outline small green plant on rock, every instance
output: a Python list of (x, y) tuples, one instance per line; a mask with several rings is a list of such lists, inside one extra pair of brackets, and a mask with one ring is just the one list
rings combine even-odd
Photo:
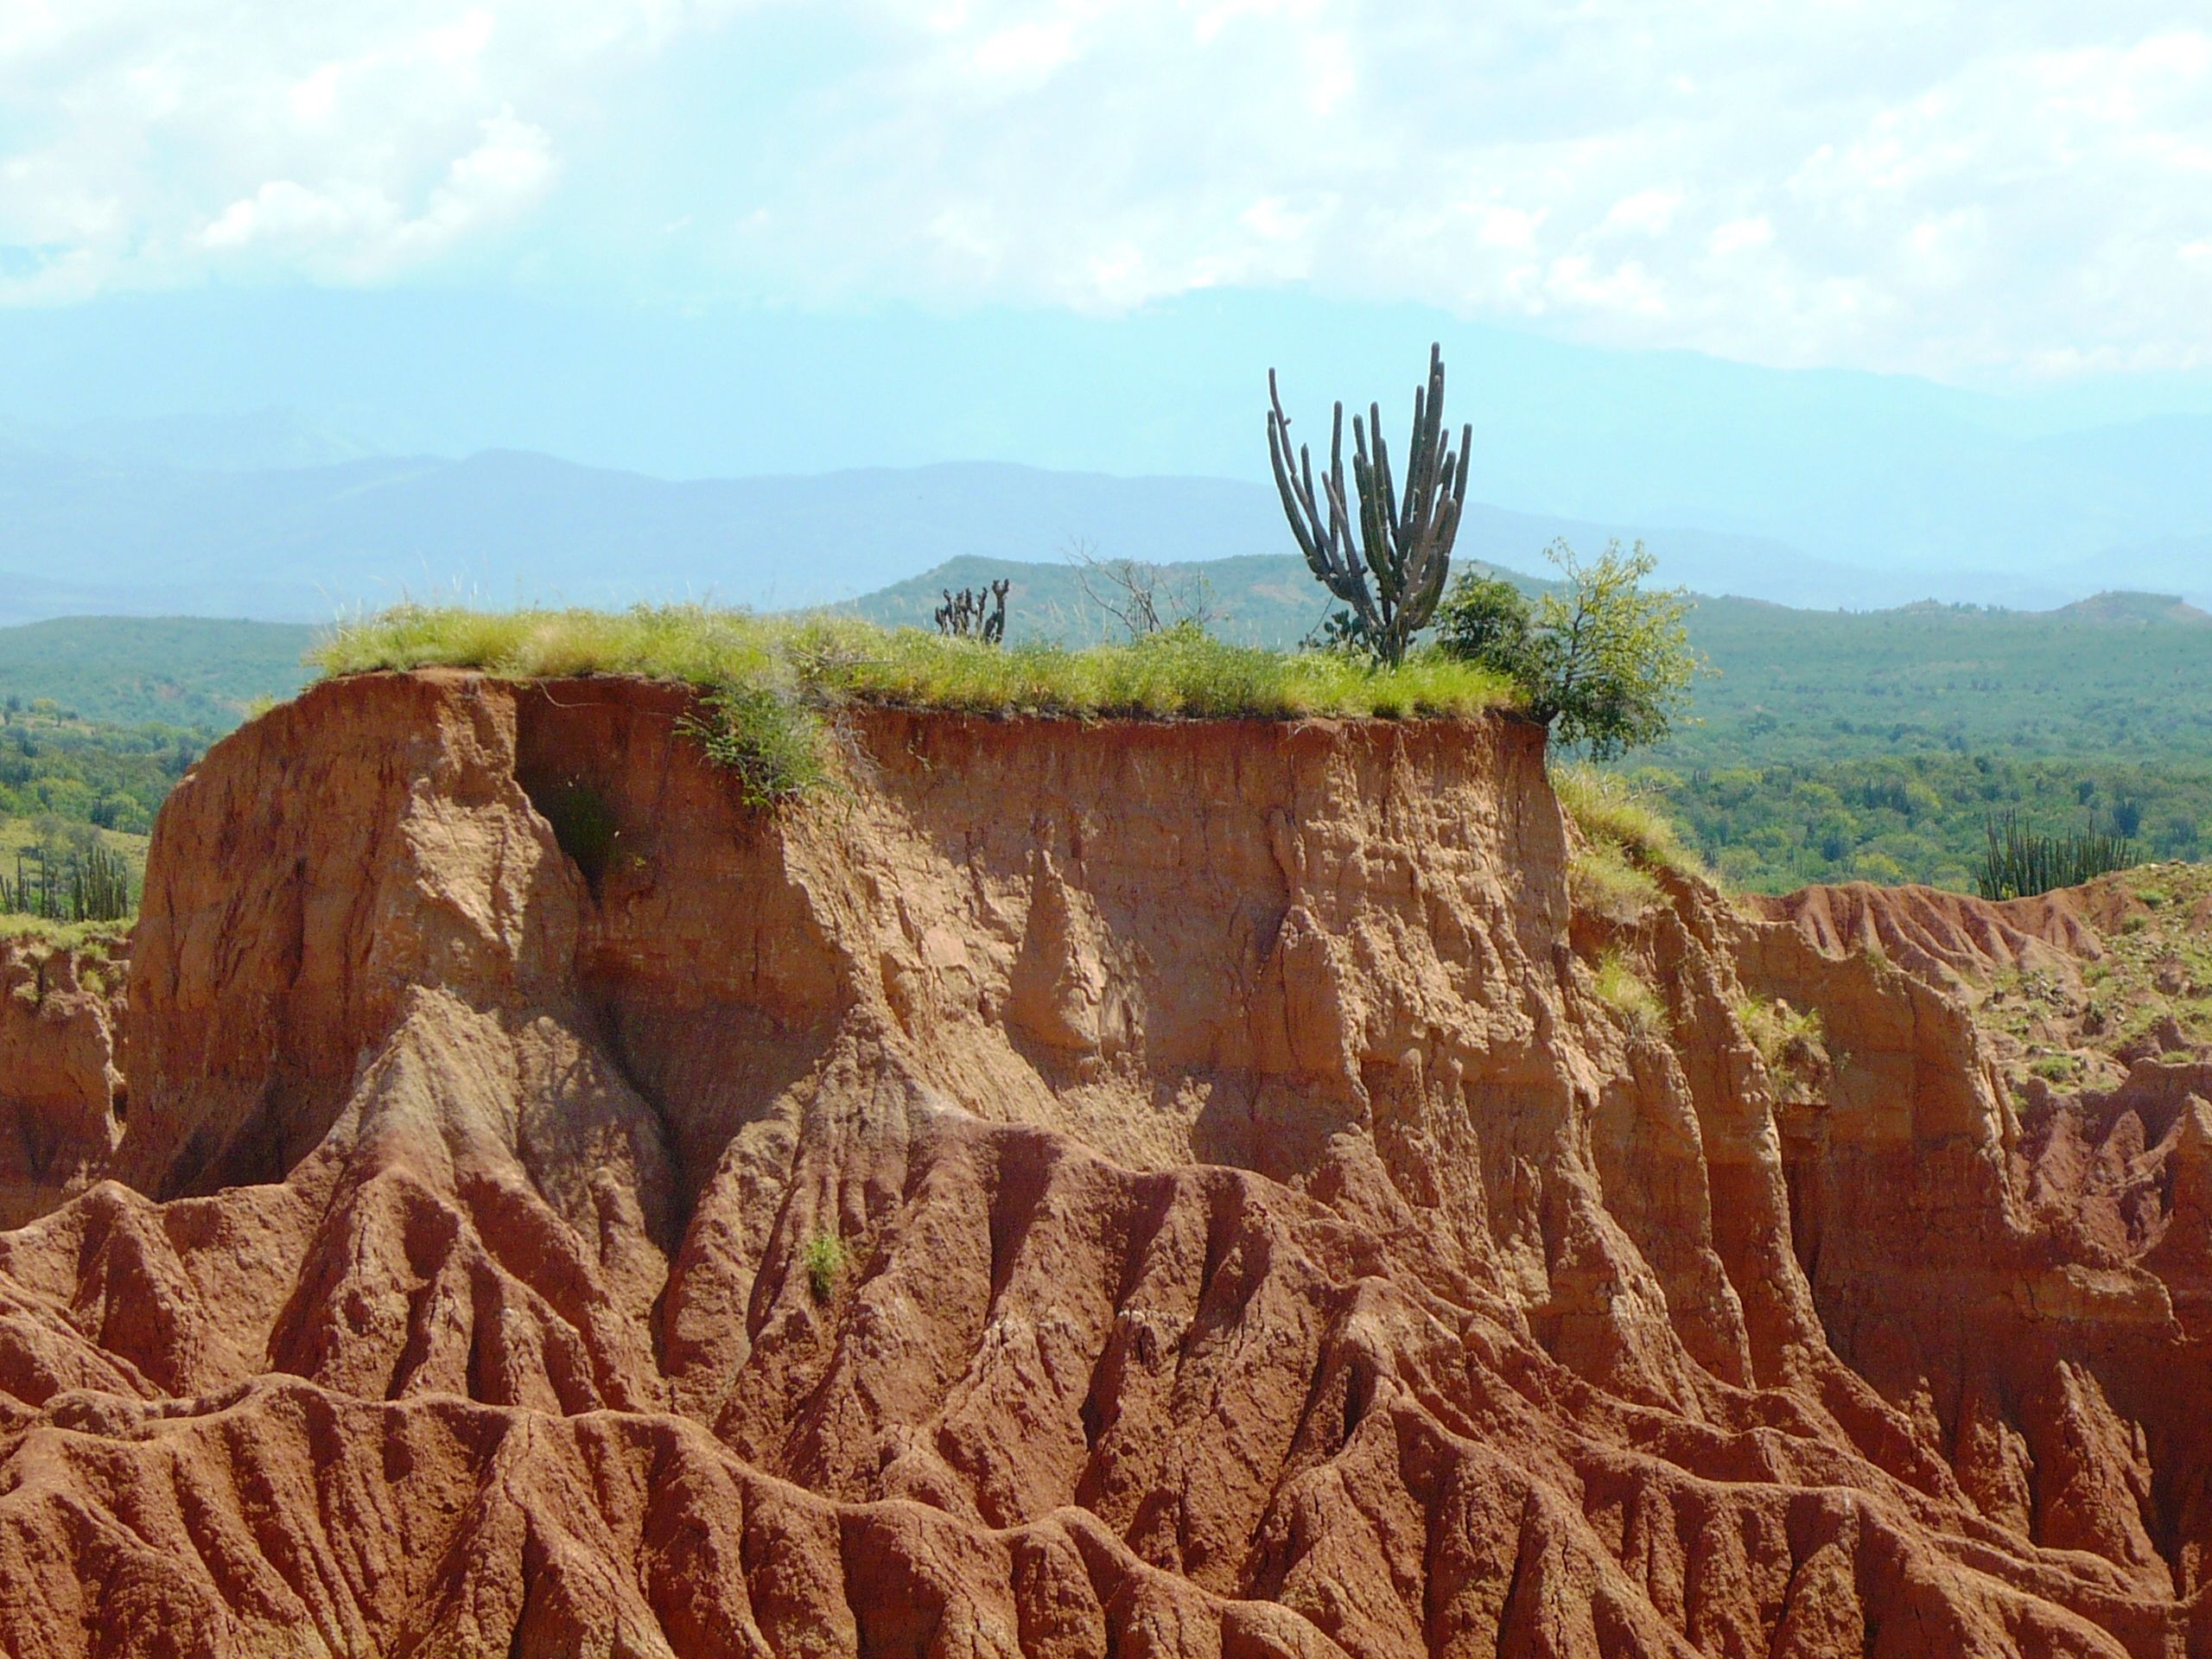
[(1633, 969), (1619, 950), (1608, 950), (1599, 958), (1592, 986), (1597, 995), (1624, 1015), (1631, 1031), (1640, 1037), (1658, 1037), (1667, 1029), (1668, 1018), (1664, 1005), (1653, 988)]
[(1662, 893), (1656, 879), (1630, 862), (1620, 846), (1610, 841), (1592, 841), (1571, 857), (1568, 868), (1568, 893), (1574, 910), (1618, 925), (1629, 925), (1641, 919), (1660, 902)]
[(848, 1265), (849, 1257), (839, 1236), (827, 1230), (816, 1232), (807, 1242), (803, 1253), (803, 1265), (807, 1274), (810, 1292), (817, 1303), (827, 1304), (834, 1296), (836, 1288)]
[(746, 805), (767, 809), (801, 797), (827, 780), (820, 723), (798, 699), (771, 686), (734, 683), (716, 687), (702, 695), (699, 711), (683, 716), (681, 728), (698, 741), (709, 760), (735, 775)]
[(2078, 1061), (2070, 1054), (2053, 1053), (2039, 1057), (2031, 1063), (2029, 1069), (2033, 1074), (2047, 1082), (2063, 1084), (2074, 1081), (2078, 1072)]
[(1818, 1010), (1798, 1010), (1783, 1000), (1752, 996), (1737, 1009), (1738, 1022), (1759, 1052), (1777, 1096), (1788, 1097), (1803, 1093), (1810, 1085), (1825, 1059), (1823, 1020)]

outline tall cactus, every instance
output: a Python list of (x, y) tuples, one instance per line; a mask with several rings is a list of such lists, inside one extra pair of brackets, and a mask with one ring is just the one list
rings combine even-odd
[(1300, 445), (1294, 462), (1288, 425), (1271, 367), (1268, 432), (1274, 473), (1286, 515), (1314, 576), (1350, 608), (1348, 632), (1384, 664), (1400, 663), (1414, 635), (1431, 620), (1444, 588), (1467, 483), (1472, 426), (1463, 426), (1458, 455), (1443, 439), (1444, 367), (1439, 345), (1433, 345), (1427, 385), (1416, 391), (1403, 499), (1397, 494), (1389, 455), (1381, 432), (1379, 406), (1372, 404), (1365, 421), (1355, 415), (1353, 481), (1358, 505), (1357, 546), (1345, 488), (1342, 450), (1344, 405), (1334, 405), (1329, 472), (1322, 479), (1324, 496), (1317, 498), (1309, 449)]

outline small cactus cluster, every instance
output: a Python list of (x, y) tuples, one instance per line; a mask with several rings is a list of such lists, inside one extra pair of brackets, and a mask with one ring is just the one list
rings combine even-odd
[(1003, 642), (1011, 579), (1000, 579), (988, 584), (988, 589), (963, 588), (957, 594), (949, 589), (942, 590), (944, 602), (933, 613), (939, 634), (959, 638), (978, 638), (991, 645)]

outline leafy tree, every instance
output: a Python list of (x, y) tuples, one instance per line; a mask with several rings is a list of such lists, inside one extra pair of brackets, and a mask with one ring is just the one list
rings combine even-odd
[(1440, 607), (1440, 646), (1447, 655), (1489, 666), (1510, 677), (1523, 688), (1528, 714), (1551, 727), (1560, 743), (1582, 747), (1599, 760), (1665, 739), (1683, 707), (1700, 660), (1688, 642), (1685, 620), (1692, 604), (1683, 589), (1645, 589), (1642, 585), (1656, 564), (1640, 543), (1625, 554), (1615, 542), (1595, 562), (1584, 563), (1563, 540), (1546, 550), (1562, 580), (1533, 605), (1510, 582), (1471, 573), (1461, 575)]

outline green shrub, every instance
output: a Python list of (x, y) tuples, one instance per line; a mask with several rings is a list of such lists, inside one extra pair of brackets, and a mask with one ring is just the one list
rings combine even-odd
[(1444, 655), (1494, 669), (1522, 689), (1525, 712), (1550, 727), (1560, 744), (1583, 747), (1592, 759), (1604, 760), (1666, 739), (1686, 703), (1700, 659), (1689, 644), (1685, 620), (1692, 604), (1683, 589), (1645, 591), (1641, 583), (1656, 569), (1656, 558), (1639, 543), (1625, 555), (1615, 542), (1592, 563), (1584, 563), (1563, 540), (1546, 550), (1560, 571), (1562, 592), (1546, 591), (1531, 605), (1510, 583), (1468, 573), (1448, 592), (1439, 612), (1439, 649)]
[(680, 727), (698, 741), (708, 759), (734, 774), (747, 805), (766, 809), (804, 795), (823, 782), (829, 773), (823, 753), (823, 735), (818, 720), (793, 696), (764, 684), (724, 684), (703, 695), (699, 713), (683, 715)]
[(816, 1302), (827, 1304), (833, 1297), (837, 1283), (848, 1266), (849, 1257), (840, 1236), (827, 1230), (816, 1232), (807, 1242), (803, 1255), (803, 1266), (807, 1274), (810, 1292)]

